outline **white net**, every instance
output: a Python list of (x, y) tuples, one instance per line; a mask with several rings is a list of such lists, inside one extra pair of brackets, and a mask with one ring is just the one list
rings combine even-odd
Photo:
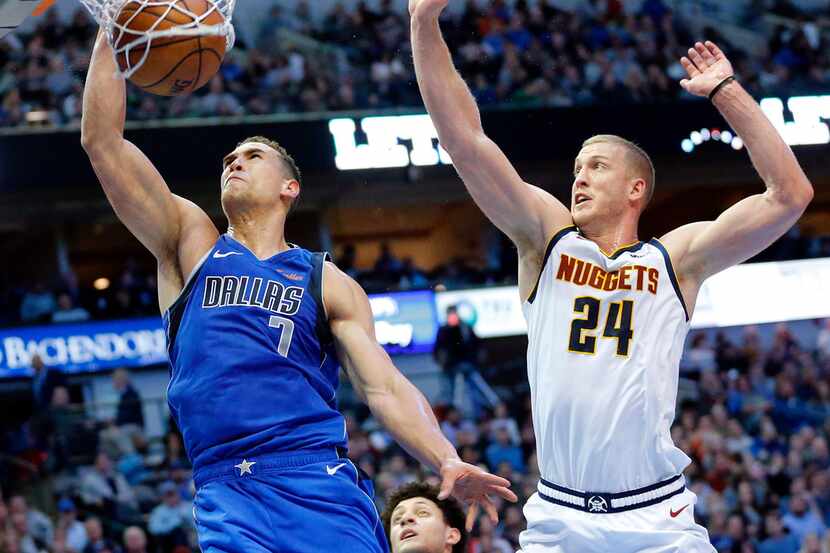
[[(153, 40), (168, 37), (224, 36), (226, 40), (227, 50), (231, 49), (235, 40), (232, 18), (236, 0), (202, 0), (208, 4), (203, 14), (191, 11), (186, 0), (80, 0), (103, 29), (114, 49), (117, 57), (122, 53), (127, 64), (123, 72), (126, 79), (132, 76), (142, 65), (150, 54)], [(145, 10), (157, 17), (147, 31), (137, 31), (129, 28), (132, 21)], [(171, 14), (174, 21), (185, 20), (186, 22), (166, 28), (158, 29)], [(119, 16), (126, 7), (130, 10), (130, 14), (119, 22)]]

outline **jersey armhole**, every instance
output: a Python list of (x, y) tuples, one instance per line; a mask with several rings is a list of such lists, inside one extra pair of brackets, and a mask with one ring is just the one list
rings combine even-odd
[(188, 277), (182, 290), (177, 298), (165, 312), (162, 317), (167, 320), (168, 325), (167, 332), (167, 346), (168, 352), (172, 350), (187, 303), (198, 280), (197, 276), (204, 267), (208, 258), (214, 251), (216, 247), (215, 244), (202, 258), (193, 269)]
[(547, 246), (540, 268), (534, 287), (530, 295), (527, 299), (527, 303), (532, 304), (535, 299), (537, 293), (541, 278), (553, 249), (560, 240), (566, 235), (577, 230), (577, 226), (571, 225), (557, 231), (550, 240)]
[(324, 275), (325, 263), (332, 261), (331, 255), (326, 252), (312, 254), (312, 266), (308, 289), (316, 305), (316, 315), (315, 330), (321, 345), (324, 350), (333, 343), (333, 338), (328, 321), (328, 317), (323, 297)]
[(652, 238), (649, 243), (656, 247), (662, 255), (673, 287), (683, 309), (686, 321), (689, 322), (690, 318), (688, 310), (683, 297), (670, 255), (663, 244), (658, 239)]

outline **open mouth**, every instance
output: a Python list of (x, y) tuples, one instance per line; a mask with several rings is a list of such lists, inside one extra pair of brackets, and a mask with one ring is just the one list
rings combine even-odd
[(592, 199), (586, 195), (582, 194), (577, 194), (575, 198), (575, 205), (580, 205)]
[(408, 529), (403, 532), (402, 532), (400, 536), (400, 540), (401, 542), (414, 537), (418, 535), (417, 534), (414, 530), (410, 529)]

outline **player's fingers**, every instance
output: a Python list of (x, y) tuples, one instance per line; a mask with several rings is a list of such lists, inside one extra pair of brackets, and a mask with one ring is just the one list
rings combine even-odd
[(457, 477), (457, 473), (453, 472), (448, 472), (443, 478), (438, 496), (438, 500), (443, 500), (450, 496), (454, 488)]
[(485, 511), (488, 515), (490, 519), (494, 524), (498, 522), (498, 512), (495, 505), (487, 495), (482, 501)]
[(487, 494), (495, 494), (511, 502), (517, 502), (518, 498), (516, 494), (509, 489), (501, 486), (490, 486)]
[(479, 512), (479, 505), (477, 501), (473, 501), (470, 506), (467, 514), (465, 527), (468, 532), (472, 532), (474, 524)]
[(489, 473), (483, 473), (482, 476), (484, 482), (483, 483), (487, 485), (499, 486), (506, 487), (510, 487), (511, 485), (510, 481), (502, 477), (497, 476)]
[(707, 66), (701, 56), (695, 48), (689, 48), (687, 56), (695, 66), (698, 71), (702, 72)]
[(688, 91), (690, 82), (688, 79), (683, 79), (680, 81), (680, 85), (683, 89)]
[(690, 77), (694, 77), (700, 74), (700, 73), (696, 66), (685, 56), (681, 58), (681, 64), (687, 72)]
[(707, 66), (711, 65), (716, 61), (715, 58), (708, 48), (702, 43), (696, 43), (695, 47), (696, 51), (700, 54)]
[(705, 45), (715, 58), (719, 59), (720, 58), (725, 57), (722, 51), (714, 42), (710, 41), (706, 41)]

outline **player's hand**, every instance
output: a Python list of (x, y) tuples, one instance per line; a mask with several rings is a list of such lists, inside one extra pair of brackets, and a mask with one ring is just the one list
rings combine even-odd
[(409, 0), (409, 12), (412, 17), (427, 18), (437, 18), (446, 7), (449, 0)]
[(681, 80), (680, 85), (688, 92), (697, 96), (708, 97), (712, 90), (726, 78), (734, 75), (733, 67), (721, 50), (711, 40), (704, 43), (697, 42), (694, 47), (688, 50), (688, 55), (681, 58), (680, 62), (688, 74), (689, 78)]
[(441, 468), (442, 483), (438, 499), (444, 499), (452, 494), (463, 503), (469, 506), (466, 521), (466, 531), (471, 531), (482, 506), (494, 523), (498, 522), (498, 514), (495, 506), (491, 499), (491, 495), (497, 495), (511, 502), (515, 502), (519, 499), (509, 488), (511, 483), (503, 478), (491, 474), (476, 466), (463, 462), (459, 459), (452, 459), (444, 463)]

